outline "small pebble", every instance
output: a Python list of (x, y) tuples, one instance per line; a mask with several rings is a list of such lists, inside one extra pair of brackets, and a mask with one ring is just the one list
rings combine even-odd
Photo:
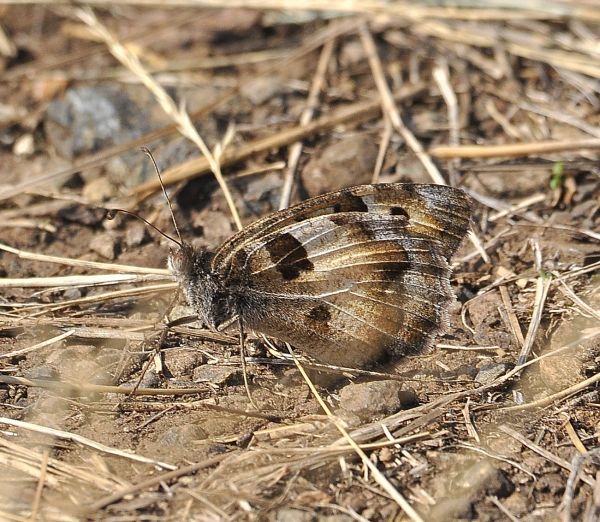
[(408, 390), (402, 390), (402, 383), (394, 380), (382, 380), (348, 385), (340, 390), (340, 400), (339, 404), (342, 409), (352, 413), (364, 420), (383, 415), (387, 415), (395, 413), (408, 405), (414, 405), (417, 399), (414, 391)]
[(512, 367), (512, 365), (505, 363), (492, 363), (484, 366), (479, 369), (479, 371), (475, 377), (475, 382), (482, 384), (486, 384), (490, 383), (499, 377), (507, 373)]
[(90, 249), (98, 254), (102, 257), (109, 260), (114, 260), (116, 256), (117, 248), (117, 244), (114, 238), (111, 234), (106, 233), (104, 234), (99, 234), (94, 237), (90, 243)]
[(27, 133), (19, 137), (15, 142), (13, 148), (13, 153), (17, 156), (28, 156), (34, 153), (34, 139), (32, 134)]
[(239, 383), (242, 375), (240, 367), (230, 366), (211, 365), (205, 364), (194, 369), (193, 374), (193, 378), (194, 382), (210, 382), (219, 385), (230, 385)]

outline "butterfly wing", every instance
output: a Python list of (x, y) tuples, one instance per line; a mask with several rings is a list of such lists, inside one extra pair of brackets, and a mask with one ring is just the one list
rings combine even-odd
[[(445, 311), (450, 295), (448, 259), (466, 232), (469, 202), (462, 192), (442, 187), (429, 192), (422, 186), (391, 184), (353, 188), (354, 192), (344, 191), (321, 197), (266, 218), (261, 226), (252, 225), (249, 235), (242, 242), (235, 236), (218, 251), (213, 262), (213, 271), (223, 277), (224, 283), (236, 297), (240, 313), (250, 328), (286, 341), (323, 362), (345, 366), (368, 366), (392, 354), (415, 352), (427, 347), (433, 337), (445, 324)], [(444, 193), (454, 195), (459, 215), (453, 221), (443, 202)], [(445, 235), (442, 227), (452, 223), (453, 234)], [(459, 221), (465, 222), (461, 231), (456, 227)]]
[(233, 258), (243, 245), (257, 241), (269, 233), (282, 229), (286, 226), (313, 217), (350, 212), (355, 212), (385, 215), (403, 215), (409, 219), (408, 230), (440, 241), (448, 260), (463, 240), (470, 221), (471, 201), (463, 191), (443, 185), (389, 183), (356, 186), (312, 198), (286, 209), (268, 215), (247, 226), (223, 244), (217, 253), (213, 265), (217, 267), (226, 267), (232, 264)]

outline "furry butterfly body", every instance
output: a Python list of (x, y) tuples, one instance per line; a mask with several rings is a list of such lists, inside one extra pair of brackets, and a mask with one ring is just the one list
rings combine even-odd
[(215, 253), (194, 249), (186, 244), (169, 257), (169, 267), (183, 289), (187, 300), (207, 327), (215, 329), (237, 316), (251, 329), (287, 342), (321, 362), (352, 367), (367, 367), (390, 357), (419, 352), (429, 347), (433, 339), (446, 325), (446, 309), (451, 298), (449, 261), (465, 236), (470, 222), (471, 202), (461, 190), (439, 185), (381, 184), (358, 186), (313, 198), (254, 222), (222, 245)]

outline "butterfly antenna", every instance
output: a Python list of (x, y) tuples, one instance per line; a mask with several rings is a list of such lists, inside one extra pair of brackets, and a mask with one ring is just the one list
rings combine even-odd
[(141, 150), (149, 157), (153, 164), (162, 189), (164, 195), (167, 202), (175, 229), (179, 240), (178, 244), (183, 245), (183, 240), (178, 227), (174, 214), (171, 202), (167, 192), (161, 176), (160, 171), (153, 155), (149, 149), (145, 147), (142, 147)]
[(167, 234), (146, 219), (135, 213), (124, 209), (116, 208), (106, 209), (106, 218), (110, 220), (114, 219), (117, 213), (121, 213), (126, 214), (132, 216), (145, 223), (145, 224), (153, 229), (164, 237), (178, 245), (179, 247), (183, 248), (183, 242), (178, 240)]

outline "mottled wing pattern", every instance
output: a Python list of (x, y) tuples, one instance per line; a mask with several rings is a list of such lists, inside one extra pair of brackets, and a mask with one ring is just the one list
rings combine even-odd
[(391, 215), (403, 215), (409, 217), (409, 230), (436, 239), (441, 242), (447, 258), (451, 257), (462, 241), (469, 225), (471, 209), (471, 202), (464, 192), (444, 185), (395, 183), (390, 184), (360, 185), (312, 198), (287, 209), (270, 214), (247, 226), (223, 244), (216, 254), (213, 266), (224, 267), (231, 266), (233, 258), (243, 245), (259, 240), (271, 232), (281, 229), (288, 225), (313, 217), (348, 212), (368, 212), (372, 214)]
[(392, 354), (404, 354), (424, 349), (445, 324), (446, 307), (450, 296), (448, 260), (466, 233), (470, 212), (468, 199), (462, 192), (442, 186), (389, 184), (359, 187), (309, 200), (314, 204), (296, 206), (262, 220), (260, 227), (252, 224), (244, 242), (235, 236), (217, 252), (212, 269), (221, 274), (229, 290), (237, 295), (243, 320), (252, 328), (290, 343), (324, 362), (344, 366), (368, 366)]

